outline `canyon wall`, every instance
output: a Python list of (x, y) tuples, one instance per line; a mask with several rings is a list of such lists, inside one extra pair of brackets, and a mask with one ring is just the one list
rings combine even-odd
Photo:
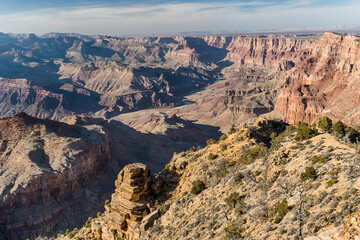
[[(274, 35), (262, 36), (208, 36), (144, 38), (126, 39), (99, 36), (93, 39), (73, 36), (51, 35), (44, 38), (6, 38), (0, 49), (0, 65), (5, 67), (0, 80), (1, 95), (0, 116), (9, 116), (20, 111), (25, 111), (33, 116), (60, 119), (65, 116), (83, 113), (99, 116), (112, 117), (122, 113), (158, 107), (167, 108), (184, 104), (184, 96), (199, 91), (220, 78), (229, 81), (230, 86), (217, 94), (218, 100), (216, 106), (225, 105), (234, 117), (244, 114), (258, 115), (272, 111), (290, 123), (300, 120), (311, 122), (320, 116), (328, 114), (335, 119), (341, 119), (349, 124), (359, 122), (358, 110), (359, 40), (356, 36), (326, 33), (318, 39), (307, 39), (303, 37)], [(248, 102), (236, 96), (227, 96), (227, 90), (252, 92), (248, 98), (271, 91), (265, 104), (263, 100), (256, 106), (247, 106)], [(261, 88), (262, 93), (256, 93), (255, 89)], [(214, 109), (214, 115), (220, 111)], [(37, 47), (43, 51), (38, 53)], [(24, 49), (28, 51), (26, 55)]]
[(318, 40), (308, 56), (303, 61), (298, 63), (296, 67), (288, 73), (287, 80), (287, 85), (280, 93), (278, 101), (275, 110), (285, 115), (286, 122), (293, 123), (299, 120), (311, 123), (320, 116), (326, 115), (335, 120), (341, 120), (349, 124), (354, 123), (358, 123), (360, 119), (359, 112), (359, 99), (360, 87), (359, 83), (360, 77), (359, 72), (360, 60), (360, 45), (359, 38), (351, 35), (344, 36), (331, 33), (327, 33)]
[[(85, 187), (101, 175), (110, 158), (110, 149), (105, 136), (82, 128), (48, 120), (42, 120), (31, 117), (22, 112), (14, 117), (0, 120), (1, 149), (0, 154), (1, 167), (0, 172), (0, 233), (1, 239), (24, 239), (57, 230), (84, 220), (79, 212), (83, 211), (92, 212), (91, 208), (96, 207), (102, 200), (87, 196)], [(68, 222), (60, 221), (67, 217), (72, 220)], [(92, 134), (91, 138), (84, 137), (87, 134)]]

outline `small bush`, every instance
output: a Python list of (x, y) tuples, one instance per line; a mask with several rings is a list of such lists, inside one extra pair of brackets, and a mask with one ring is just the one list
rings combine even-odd
[(217, 171), (217, 175), (219, 178), (223, 178), (224, 177), (228, 174), (228, 170), (229, 168), (234, 166), (237, 163), (233, 162), (224, 162), (226, 161), (222, 162), (219, 166), (218, 170)]
[(304, 173), (300, 174), (302, 175), (300, 176), (302, 181), (308, 180), (309, 179), (313, 180), (317, 178), (317, 173), (313, 166), (309, 167), (307, 167)]
[(296, 130), (294, 126), (292, 125), (290, 125), (286, 127), (285, 131), (279, 134), (278, 134), (274, 132), (270, 135), (271, 140), (270, 143), (271, 144), (270, 148), (272, 151), (275, 150), (279, 149), (282, 145), (282, 144), (285, 140), (285, 138), (291, 136), (295, 131)]
[(90, 217), (89, 217), (86, 222), (85, 225), (86, 228), (89, 228), (91, 223), (92, 218)]
[(193, 185), (191, 191), (192, 194), (197, 195), (201, 193), (205, 188), (205, 183), (200, 180), (197, 180), (193, 182), (192, 185)]
[(226, 234), (226, 239), (243, 239), (244, 236), (243, 235), (245, 231), (245, 229), (241, 224), (239, 221), (233, 220), (228, 226), (225, 230)]
[(229, 130), (228, 134), (232, 134), (236, 132), (236, 129), (233, 127), (232, 126)]
[(143, 212), (142, 216), (145, 217), (149, 214), (147, 209), (146, 208)]
[(216, 154), (210, 153), (208, 156), (209, 161), (210, 160), (213, 160), (217, 158), (219, 156)]
[(221, 151), (225, 151), (227, 149), (227, 145), (224, 143), (220, 145), (220, 149)]
[(68, 229), (67, 229), (65, 233), (68, 238), (73, 238), (75, 234), (73, 232)]
[(160, 216), (161, 215), (163, 215), (169, 210), (170, 206), (166, 204), (164, 205), (162, 205), (159, 209)]
[(206, 143), (207, 143), (207, 146), (217, 143), (217, 141), (211, 138), (212, 139), (208, 139)]
[(238, 183), (243, 182), (241, 181), (245, 178), (243, 174), (241, 173), (237, 173), (235, 176), (235, 182)]
[(194, 146), (189, 149), (191, 152), (196, 152), (196, 147)]
[(248, 165), (254, 162), (254, 160), (258, 159), (258, 158), (266, 156), (268, 152), (268, 148), (266, 146), (262, 145), (256, 145), (255, 147), (241, 155), (241, 156), (238, 161), (239, 164), (244, 165)]
[(101, 216), (101, 212), (98, 212), (97, 215), (97, 217), (100, 217)]
[(289, 209), (288, 204), (285, 198), (284, 200), (280, 202), (277, 204), (275, 209), (276, 209), (277, 214), (275, 218), (274, 223), (280, 223), (284, 216), (285, 216)]
[(322, 156), (320, 157), (316, 155), (314, 155), (311, 160), (312, 165), (313, 165), (319, 162), (322, 163), (326, 163), (329, 158), (328, 156)]
[(320, 118), (318, 122), (318, 128), (324, 130), (326, 132), (330, 132), (332, 127), (332, 120), (326, 116), (325, 116), (321, 118)]
[(297, 134), (295, 138), (295, 140), (299, 141), (300, 140), (306, 140), (311, 138), (315, 136), (316, 136), (316, 134), (315, 130), (314, 130), (308, 126), (308, 124), (304, 122), (298, 122), (296, 123), (297, 129)]
[(236, 204), (239, 204), (241, 201), (241, 197), (239, 193), (235, 192), (231, 194), (230, 195), (229, 197), (225, 199), (225, 201), (229, 208), (231, 209), (235, 208)]
[(333, 131), (334, 133), (339, 136), (344, 136), (345, 134), (346, 129), (346, 125), (340, 121), (338, 121), (334, 124)]
[(227, 139), (227, 135), (225, 134), (223, 134), (220, 138), (221, 141), (223, 141)]
[(326, 182), (327, 186), (327, 187), (331, 187), (339, 181), (335, 178), (332, 178)]

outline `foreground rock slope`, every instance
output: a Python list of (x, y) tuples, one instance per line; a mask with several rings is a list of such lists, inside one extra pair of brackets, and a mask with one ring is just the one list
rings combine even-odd
[[(350, 239), (343, 236), (359, 236), (356, 223), (360, 199), (358, 195), (359, 169), (358, 163), (359, 155), (358, 151), (347, 137), (341, 138), (325, 133), (300, 141), (293, 140), (298, 134), (296, 128), (277, 121), (259, 120), (252, 126), (248, 126), (221, 138), (219, 142), (209, 141), (207, 147), (198, 150), (192, 149), (175, 155), (164, 171), (148, 179), (143, 165), (131, 165), (124, 168), (116, 183), (117, 189), (107, 206), (107, 211), (94, 219), (90, 219), (84, 228), (59, 236), (62, 239), (76, 238), (85, 239), (223, 239), (328, 239), (323, 236), (338, 236), (333, 239)], [(125, 199), (130, 202), (125, 209), (118, 200)], [(139, 206), (140, 212), (134, 210), (133, 206)], [(133, 225), (135, 219), (139, 222)]]

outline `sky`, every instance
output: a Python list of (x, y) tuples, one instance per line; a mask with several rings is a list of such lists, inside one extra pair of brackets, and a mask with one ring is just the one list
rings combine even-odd
[(338, 26), (360, 26), (360, 0), (233, 0), (211, 1), (199, 0), (147, 0), (143, 1), (135, 0), (28, 0), (0, 0), (0, 32), (10, 33), (33, 33), (40, 35), (50, 32), (60, 32), (64, 33), (74, 32), (83, 34), (126, 35), (136, 34), (143, 35), (169, 34), (174, 33), (202, 31), (208, 31), (217, 33), (226, 32), (254, 32), (273, 29), (319, 27)]

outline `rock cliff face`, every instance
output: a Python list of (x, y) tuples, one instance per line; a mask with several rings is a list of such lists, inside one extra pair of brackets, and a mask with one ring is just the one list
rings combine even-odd
[(288, 86), (281, 91), (276, 107), (276, 110), (286, 115), (286, 120), (291, 123), (300, 120), (311, 122), (322, 115), (327, 115), (335, 119), (340, 119), (348, 123), (355, 123), (359, 121), (358, 109), (359, 97), (359, 67), (360, 43), (358, 37), (348, 35), (344, 36), (331, 33), (325, 33), (315, 44), (309, 55), (296, 65), (296, 68), (290, 71), (287, 78)]
[(278, 67), (282, 70), (287, 70), (295, 66), (296, 62), (300, 61), (309, 54), (314, 44), (315, 40), (300, 39), (269, 36), (265, 38), (251, 37), (205, 37), (205, 40), (209, 45), (220, 48), (224, 48), (228, 50), (226, 59), (230, 60), (236, 64), (255, 66), (259, 66)]
[(116, 239), (116, 238), (134, 240), (139, 239), (140, 235), (140, 231), (137, 226), (142, 220), (145, 212), (149, 212), (149, 208), (146, 199), (149, 193), (149, 189), (148, 170), (146, 166), (142, 164), (132, 164), (126, 166), (119, 174), (118, 178), (115, 183), (116, 188), (115, 192), (112, 196), (109, 204), (105, 206), (106, 210), (102, 216), (92, 222), (88, 229), (83, 230), (87, 236), (95, 238), (101, 238), (105, 240)]
[[(88, 211), (95, 206), (98, 200), (91, 198), (86, 198), (84, 188), (88, 184), (102, 174), (110, 156), (110, 149), (105, 137), (100, 134), (92, 133), (92, 138), (82, 137), (90, 130), (53, 121), (36, 119), (23, 113), (10, 118), (0, 120), (1, 145), (0, 192), (0, 223), (1, 227), (0, 234), (3, 239), (24, 239), (29, 236), (34, 237), (56, 229), (60, 229), (77, 222), (84, 217), (77, 216), (79, 211)], [(70, 222), (61, 222), (65, 217), (71, 218)], [(85, 201), (85, 197), (88, 202), (82, 205)]]

